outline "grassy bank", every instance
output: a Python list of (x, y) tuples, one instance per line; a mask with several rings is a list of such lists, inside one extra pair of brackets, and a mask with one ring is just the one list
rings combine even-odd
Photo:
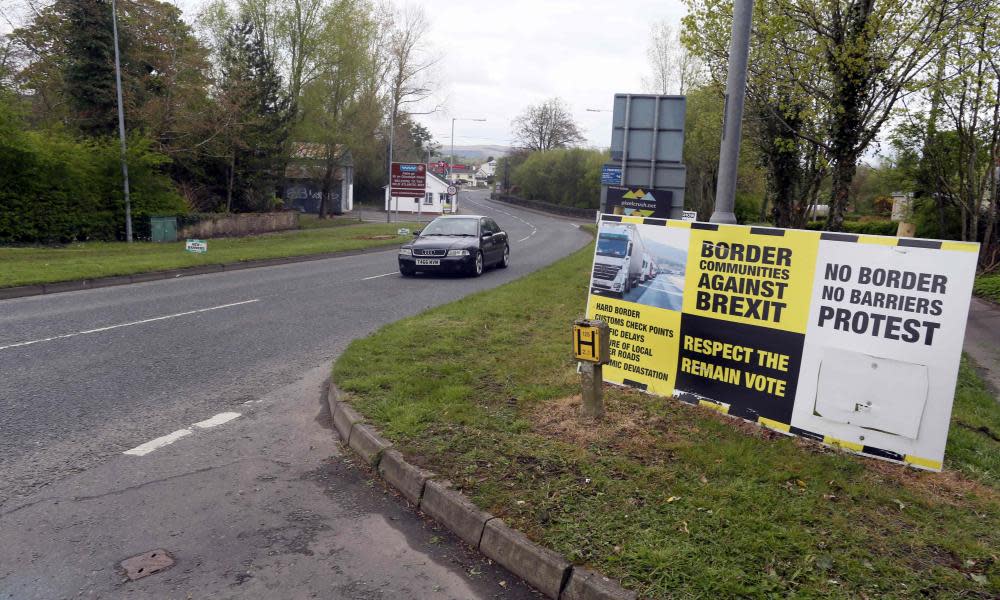
[(0, 287), (5, 287), (139, 273), (151, 271), (260, 259), (317, 254), (399, 244), (404, 239), (396, 236), (398, 228), (415, 226), (407, 223), (379, 224), (361, 224), (344, 222), (336, 226), (311, 228), (304, 230), (238, 238), (208, 239), (208, 254), (192, 254), (184, 251), (185, 242), (169, 243), (79, 243), (56, 248), (38, 247), (0, 247)]
[(974, 293), (978, 296), (985, 298), (994, 302), (1000, 303), (1000, 273), (994, 273), (986, 275), (981, 275), (976, 278), (974, 286)]
[(578, 380), (569, 355), (569, 323), (583, 311), (591, 252), (586, 250), (525, 279), (401, 321), (351, 345), (334, 367), (334, 378), (349, 400), (412, 460), (451, 479), (478, 504), (579, 564), (594, 566), (648, 597), (969, 597), (995, 597), (1000, 591), (1000, 442), (1000, 411), (970, 368), (963, 366), (944, 474), (932, 474), (835, 452), (799, 439), (788, 438), (697, 407), (615, 388), (607, 392), (608, 417), (599, 427), (576, 419)]

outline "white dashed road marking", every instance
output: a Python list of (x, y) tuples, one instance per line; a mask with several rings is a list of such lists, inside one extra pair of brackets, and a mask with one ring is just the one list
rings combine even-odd
[(208, 429), (228, 422), (241, 416), (241, 413), (231, 412), (225, 412), (216, 415), (206, 420), (194, 424), (193, 427), (201, 429)]
[(172, 433), (155, 439), (124, 452), (125, 455), (144, 456), (158, 449), (171, 444), (181, 438), (193, 433), (192, 429), (182, 429)]
[(125, 327), (143, 324), (212, 311), (259, 302), (259, 298), (245, 301), (189, 311), (147, 319), (76, 332), (40, 339), (12, 344), (4, 346), (0, 346), (0, 351), (20, 347), (84, 335), (98, 333)]
[(394, 272), (363, 278), (362, 281), (367, 281), (385, 277), (398, 274), (398, 272), (394, 271)]
[(171, 444), (180, 439), (194, 433), (195, 428), (204, 430), (219, 426), (240, 417), (242, 413), (232, 412), (222, 412), (208, 419), (195, 423), (189, 428), (179, 430), (155, 439), (123, 452), (123, 454), (135, 456), (144, 456), (154, 451)]

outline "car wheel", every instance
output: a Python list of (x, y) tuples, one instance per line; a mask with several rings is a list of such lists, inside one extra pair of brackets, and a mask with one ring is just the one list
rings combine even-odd
[(510, 263), (510, 249), (507, 245), (504, 250), (503, 256), (501, 260), (498, 265), (498, 268), (507, 268)]
[(481, 251), (477, 251), (475, 259), (471, 267), (470, 275), (474, 277), (478, 277), (483, 274), (484, 268), (484, 260), (483, 255)]

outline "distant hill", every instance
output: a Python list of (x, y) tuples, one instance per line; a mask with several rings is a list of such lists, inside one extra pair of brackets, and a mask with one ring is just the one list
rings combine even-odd
[[(484, 161), (491, 156), (495, 158), (505, 156), (512, 151), (511, 147), (498, 145), (455, 145), (455, 157), (460, 157)], [(450, 154), (451, 150), (450, 145), (443, 143), (439, 153), (445, 156)]]

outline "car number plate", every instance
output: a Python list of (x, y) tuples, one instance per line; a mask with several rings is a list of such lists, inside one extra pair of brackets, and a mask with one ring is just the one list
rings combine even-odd
[(421, 266), (439, 266), (442, 262), (438, 259), (416, 259), (416, 265)]

